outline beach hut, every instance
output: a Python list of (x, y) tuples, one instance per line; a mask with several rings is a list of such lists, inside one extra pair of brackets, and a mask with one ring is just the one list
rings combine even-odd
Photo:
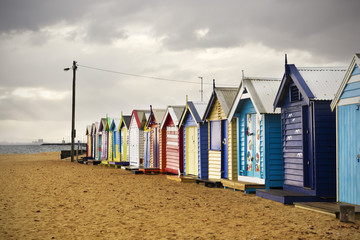
[(91, 150), (92, 146), (91, 137), (91, 131), (92, 125), (88, 125), (86, 128), (87, 145), (87, 152), (86, 157), (89, 158), (91, 157)]
[(121, 118), (118, 130), (120, 136), (121, 156), (121, 162), (129, 162), (128, 156), (129, 148), (129, 143), (128, 145), (129, 139), (128, 131), (129, 129), (131, 116), (130, 115), (126, 116), (122, 115)]
[(237, 171), (238, 179), (235, 183), (231, 182), (222, 181), (224, 186), (233, 186), (242, 190), (247, 193), (251, 192), (255, 192), (257, 188), (267, 188), (282, 187), (283, 183), (282, 146), (281, 133), (281, 117), (279, 108), (274, 113), (272, 103), (273, 103), (282, 79), (254, 78), (244, 78), (241, 82), (234, 102), (231, 108), (228, 120), (229, 122), (236, 120), (237, 130), (237, 163), (238, 167)]
[(360, 205), (360, 124), (360, 54), (355, 54), (351, 61), (346, 73), (334, 99), (331, 104), (331, 108), (334, 112), (336, 108), (336, 117), (337, 132), (336, 136), (337, 142), (336, 148), (337, 152), (337, 201), (352, 204)]
[(183, 128), (183, 147), (184, 175), (194, 176), (201, 179), (208, 179), (208, 123), (203, 120), (203, 116), (205, 112), (207, 104), (206, 102), (195, 102), (186, 100), (186, 106), (184, 112), (180, 121), (179, 126)]
[(283, 190), (278, 190), (268, 189), (255, 191), (258, 196), (289, 204), (294, 202), (315, 201), (322, 199), (335, 200), (336, 186), (336, 152), (335, 148), (336, 144), (335, 115), (330, 108), (330, 103), (334, 97), (345, 74), (345, 69), (341, 68), (328, 68), (324, 67), (312, 68), (298, 68), (293, 64), (288, 64), (285, 59), (285, 73), (279, 88), (273, 105), (274, 109), (281, 108), (282, 134), (284, 174)]
[(159, 160), (160, 158), (160, 143), (159, 145), (160, 139), (160, 125), (166, 111), (166, 109), (152, 109), (152, 106), (150, 106), (150, 113), (146, 126), (150, 131), (150, 137), (148, 149), (150, 150), (149, 153), (149, 157), (145, 159), (145, 168), (148, 168), (154, 171), (158, 169), (160, 170), (160, 164)]
[(147, 125), (148, 121), (150, 117), (150, 113), (146, 118), (144, 128), (144, 159), (143, 168), (149, 168), (150, 166), (150, 152), (151, 152), (150, 148), (151, 134), (150, 130), (151, 130)]
[(109, 138), (112, 143), (111, 156), (111, 158), (109, 158), (109, 163), (110, 165), (114, 165), (117, 163), (115, 162), (120, 162), (121, 158), (121, 150), (120, 146), (121, 136), (118, 130), (120, 122), (120, 119), (113, 119), (110, 126), (110, 132), (111, 134)]
[(96, 160), (100, 161), (102, 160), (103, 150), (104, 149), (103, 142), (103, 136), (104, 122), (106, 126), (106, 118), (101, 118), (99, 124), (98, 122), (97, 135), (97, 148), (96, 152), (97, 156)]
[(91, 130), (91, 159), (95, 159), (95, 155), (96, 143), (96, 128), (97, 122), (93, 122), (95, 123), (92, 123)]
[(215, 87), (215, 79), (213, 85), (213, 91), (204, 114), (203, 120), (208, 122), (208, 169), (209, 167), (208, 176), (209, 180), (219, 183), (221, 179), (237, 180), (237, 160), (236, 121), (235, 119), (228, 123), (228, 118), (232, 104), (236, 96), (238, 88), (228, 87)]
[(108, 163), (108, 150), (109, 130), (108, 117), (101, 119), (99, 129), (99, 159), (97, 160), (101, 160), (101, 164), (107, 165)]
[(185, 106), (168, 106), (160, 126), (161, 131), (160, 146), (160, 168), (162, 172), (177, 174), (183, 173), (183, 140), (182, 127), (179, 127), (179, 122), (183, 113)]
[(133, 110), (131, 117), (129, 129), (129, 156), (130, 168), (134, 169), (138, 169), (138, 168), (143, 166), (144, 162), (144, 129), (146, 122), (146, 120), (151, 111), (148, 110)]
[(109, 162), (114, 160), (113, 152), (114, 144), (114, 138), (113, 131), (109, 128), (111, 128), (111, 123), (112, 125), (113, 118), (107, 118), (107, 127), (106, 129), (108, 141), (107, 142), (107, 164), (109, 164)]

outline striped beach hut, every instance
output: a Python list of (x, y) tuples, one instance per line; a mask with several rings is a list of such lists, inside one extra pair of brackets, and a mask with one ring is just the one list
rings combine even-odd
[(292, 64), (287, 64), (287, 60), (285, 60), (285, 73), (283, 77), (273, 105), (274, 109), (281, 108), (282, 134), (284, 177), (283, 190), (270, 189), (260, 190), (256, 191), (257, 196), (274, 200), (287, 204), (292, 204), (293, 202), (318, 201), (325, 198), (335, 200), (336, 192), (336, 120), (335, 115), (330, 108), (330, 104), (334, 97), (344, 76), (346, 70), (343, 68), (328, 68), (324, 67), (310, 68), (299, 68)]
[(111, 126), (113, 119), (108, 117), (107, 119), (108, 123), (107, 121), (108, 126), (106, 131), (107, 131), (108, 142), (107, 151), (108, 149), (107, 156), (107, 164), (109, 164), (109, 162), (114, 160), (113, 152), (114, 144), (114, 137), (112, 129), (111, 131)]
[(129, 157), (130, 167), (134, 169), (138, 169), (139, 167), (143, 167), (144, 161), (144, 129), (148, 115), (150, 114), (150, 110), (133, 110), (131, 117), (129, 129)]
[[(107, 122), (106, 118), (101, 118), (101, 119), (98, 125), (97, 134), (97, 156), (96, 160), (101, 161), (103, 159), (104, 149), (104, 143), (106, 139), (104, 141), (104, 137), (103, 135), (105, 131), (104, 130), (104, 124), (106, 127), (106, 122)], [(107, 147), (107, 144), (106, 145)]]
[(152, 109), (152, 106), (150, 106), (150, 114), (149, 118), (147, 122), (147, 128), (150, 129), (150, 139), (149, 144), (150, 154), (149, 152), (150, 157), (146, 160), (145, 161), (145, 168), (158, 169), (160, 169), (160, 125), (166, 111), (166, 109)]
[(360, 124), (360, 54), (355, 54), (351, 61), (346, 73), (334, 99), (331, 104), (331, 108), (334, 112), (336, 108), (336, 119), (337, 131), (336, 135), (337, 143), (336, 147), (337, 151), (337, 201), (352, 204), (360, 205)]
[(182, 129), (179, 125), (179, 122), (183, 113), (185, 106), (168, 106), (163, 119), (160, 126), (161, 132), (160, 145), (160, 168), (162, 172), (177, 174), (183, 173), (183, 136)]
[(107, 165), (108, 163), (108, 150), (109, 132), (109, 119), (107, 116), (106, 118), (102, 118), (100, 123), (99, 130), (99, 145), (101, 146), (100, 149), (100, 156), (101, 164)]
[(129, 115), (122, 115), (120, 121), (119, 127), (118, 130), (120, 137), (120, 142), (121, 162), (129, 162), (128, 156), (129, 148), (129, 143), (128, 145), (129, 139), (128, 131), (129, 129), (131, 116)]
[[(280, 108), (273, 112), (273, 103), (282, 79), (254, 78), (244, 78), (241, 82), (234, 102), (231, 108), (228, 121), (236, 120), (236, 124), (238, 129), (237, 136), (237, 161), (238, 167), (237, 171), (238, 179), (233, 185), (247, 193), (251, 192), (255, 192), (257, 188), (267, 188), (282, 187), (283, 183), (282, 141), (281, 138), (281, 121)], [(231, 184), (233, 184), (223, 181), (223, 185)]]
[(91, 137), (91, 131), (92, 125), (88, 125), (86, 128), (87, 145), (87, 152), (86, 157), (90, 158), (91, 156), (91, 150), (92, 146)]
[(183, 147), (184, 175), (194, 176), (201, 179), (208, 179), (208, 123), (202, 120), (206, 109), (207, 103), (205, 102), (195, 102), (186, 100), (186, 106), (179, 125), (183, 128)]
[(232, 104), (236, 96), (238, 88), (226, 87), (215, 87), (215, 80), (213, 86), (213, 92), (208, 103), (203, 119), (203, 120), (208, 122), (208, 166), (209, 170), (208, 177), (209, 179), (217, 182), (222, 179), (237, 180), (237, 155), (236, 120), (234, 119), (229, 124), (228, 118)]

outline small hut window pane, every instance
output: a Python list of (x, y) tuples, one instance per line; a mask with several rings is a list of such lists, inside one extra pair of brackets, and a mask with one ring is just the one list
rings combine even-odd
[(293, 102), (300, 101), (301, 99), (301, 95), (297, 87), (296, 86), (292, 86), (290, 89), (290, 101)]
[(210, 149), (213, 150), (220, 150), (221, 148), (221, 122), (219, 121), (210, 121), (210, 138), (211, 136), (210, 145)]

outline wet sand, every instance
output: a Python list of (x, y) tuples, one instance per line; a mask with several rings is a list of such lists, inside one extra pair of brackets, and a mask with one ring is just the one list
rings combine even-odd
[(83, 165), (60, 159), (60, 153), (42, 153), (38, 154), (0, 154), (0, 239), (360, 239), (360, 220), (353, 223), (343, 223), (333, 217), (259, 198), (254, 195), (226, 189), (209, 188), (193, 183), (181, 183), (169, 180), (163, 175), (136, 175), (124, 170), (98, 166)]

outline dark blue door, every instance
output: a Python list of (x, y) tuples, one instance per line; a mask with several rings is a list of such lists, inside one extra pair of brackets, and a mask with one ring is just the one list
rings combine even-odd
[(228, 124), (227, 120), (221, 120), (221, 178), (228, 178), (228, 142), (227, 144), (228, 136)]
[(312, 136), (312, 103), (309, 107), (304, 105), (303, 110), (303, 131), (304, 129), (303, 136), (303, 140), (304, 142), (303, 147), (304, 159), (303, 157), (304, 163), (304, 187), (311, 188), (313, 188), (313, 173), (314, 165), (313, 161)]

